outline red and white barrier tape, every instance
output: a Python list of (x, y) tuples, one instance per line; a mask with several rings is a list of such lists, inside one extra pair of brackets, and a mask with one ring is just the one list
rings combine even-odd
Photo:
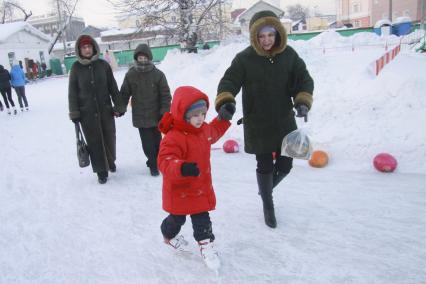
[(401, 45), (399, 45), (387, 52), (382, 56), (374, 62), (371, 64), (373, 65), (372, 68), (374, 71), (375, 76), (378, 76), (386, 64), (387, 64), (395, 58), (399, 53), (401, 49)]

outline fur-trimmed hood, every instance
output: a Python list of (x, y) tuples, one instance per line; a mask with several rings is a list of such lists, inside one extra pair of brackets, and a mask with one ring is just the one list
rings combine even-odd
[[(249, 27), (250, 35), (250, 41), (251, 45), (254, 49), (258, 55), (270, 57), (274, 56), (279, 53), (283, 52), (287, 45), (287, 33), (284, 27), (277, 16), (271, 11), (260, 11), (253, 15), (250, 21)], [(266, 25), (270, 25), (274, 27), (277, 31), (277, 33), (274, 45), (270, 51), (265, 51), (261, 46), (258, 40), (258, 33), (260, 29)]]
[[(95, 40), (89, 35), (80, 35), (75, 43), (75, 52), (77, 59), (81, 64), (86, 65), (87, 65), (94, 61), (99, 59), (100, 50), (99, 46)], [(80, 50), (79, 45), (82, 38), (83, 37), (90, 37), (92, 41), (93, 51), (94, 54), (93, 55), (90, 59), (83, 58), (80, 53)]]

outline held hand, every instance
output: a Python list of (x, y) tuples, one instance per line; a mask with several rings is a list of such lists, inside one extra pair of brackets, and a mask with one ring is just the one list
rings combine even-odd
[(125, 113), (126, 112), (121, 113), (119, 112), (115, 112), (112, 114), (116, 117), (120, 117), (124, 115)]
[(220, 120), (231, 120), (236, 110), (236, 108), (235, 103), (225, 103), (219, 108), (218, 115)]
[(182, 176), (187, 177), (187, 176), (191, 176), (195, 177), (199, 176), (200, 172), (198, 167), (196, 163), (186, 163), (186, 162), (182, 164), (181, 168), (181, 172)]
[(295, 108), (297, 112), (296, 117), (304, 117), (304, 121), (307, 122), (307, 117), (309, 110), (308, 106), (307, 106), (303, 104), (300, 104), (295, 107)]

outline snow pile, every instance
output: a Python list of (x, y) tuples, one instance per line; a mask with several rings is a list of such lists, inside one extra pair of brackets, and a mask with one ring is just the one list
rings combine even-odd
[[(401, 54), (376, 78), (369, 75), (367, 67), (384, 53), (384, 48), (372, 48), (368, 50), (352, 52), (336, 52), (319, 55), (308, 51), (326, 41), (329, 47), (338, 47), (351, 42), (370, 44), (381, 42), (381, 38), (372, 33), (361, 33), (347, 39), (332, 31), (323, 33), (309, 41), (290, 42), (304, 59), (315, 82), (314, 103), (307, 125), (300, 124), (309, 130), (317, 147), (328, 151), (331, 157), (331, 167), (360, 171), (372, 170), (371, 161), (375, 154), (383, 151), (393, 153), (400, 162), (399, 170), (405, 172), (424, 172), (426, 168), (424, 161), (426, 154), (426, 133), (419, 130), (416, 125), (426, 124), (426, 117), (423, 113), (423, 107), (426, 103), (426, 99), (423, 95), (426, 85), (421, 76), (426, 64), (415, 54)], [(230, 42), (214, 49), (196, 54), (180, 53), (176, 51), (169, 52), (160, 67), (166, 74), (172, 90), (181, 85), (194, 85), (209, 94), (211, 104), (215, 100), (217, 84), (236, 53), (244, 49), (249, 42)], [(237, 96), (237, 112), (234, 118), (234, 124), (226, 136), (243, 141), (242, 127), (235, 124), (236, 120), (242, 116), (241, 103), (241, 96)], [(214, 115), (214, 111), (209, 111), (210, 118)]]
[[(167, 214), (161, 208), (161, 177), (150, 177), (142, 149), (138, 130), (132, 126), (131, 111), (116, 121), (117, 137), (117, 172), (110, 174), (107, 184), (100, 186), (90, 167), (82, 169), (77, 166), (74, 127), (68, 117), (67, 78), (50, 78), (25, 86), (31, 111), (9, 116), (0, 111), (0, 134), (2, 146), (0, 169), (0, 283), (230, 283), (351, 284), (366, 283), (389, 284), (424, 283), (426, 262), (424, 255), (426, 247), (425, 223), (426, 217), (425, 133), (421, 127), (425, 122), (425, 81), (422, 74), (426, 68), (425, 56), (403, 52), (383, 70), (377, 78), (370, 78), (365, 67), (384, 51), (379, 48), (360, 51), (338, 51), (325, 54), (313, 52), (311, 42), (297, 42), (296, 47), (305, 60), (316, 83), (314, 105), (307, 124), (301, 123), (311, 134), (316, 147), (330, 152), (330, 166), (323, 169), (310, 168), (306, 162), (295, 163), (291, 174), (273, 190), (278, 227), (273, 229), (265, 227), (255, 174), (256, 162), (254, 156), (243, 153), (227, 154), (218, 149), (211, 152), (213, 182), (217, 198), (217, 209), (211, 212), (215, 242), (223, 264), (218, 277), (208, 270), (200, 259), (198, 247), (192, 237), (192, 228), (189, 217), (181, 232), (190, 243), (191, 255), (174, 254), (163, 242), (159, 224)], [(193, 85), (205, 91), (213, 104), (217, 84), (236, 52), (246, 47), (247, 42), (240, 39), (198, 54), (171, 52), (159, 67), (164, 71), (173, 91), (178, 85)], [(383, 174), (371, 169), (372, 155), (380, 151), (389, 151), (399, 159), (400, 166), (394, 174)], [(241, 115), (241, 96), (237, 96), (237, 114), (227, 135), (243, 140), (242, 127), (234, 124)], [(125, 69), (114, 73), (118, 86), (122, 83)], [(214, 148), (222, 146), (220, 141)], [(403, 172), (423, 172), (417, 174)]]

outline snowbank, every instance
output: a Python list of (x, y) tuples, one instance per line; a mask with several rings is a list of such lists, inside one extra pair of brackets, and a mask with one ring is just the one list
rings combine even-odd
[[(374, 47), (375, 44), (382, 43), (384, 39), (372, 33), (360, 33), (350, 37), (343, 37), (333, 30), (323, 33), (309, 41), (290, 42), (304, 59), (315, 82), (314, 103), (308, 124), (300, 124), (311, 132), (312, 138), (316, 143), (316, 147), (327, 150), (331, 157), (330, 167), (358, 171), (372, 170), (371, 160), (378, 152), (389, 152), (395, 155), (400, 163), (398, 170), (405, 172), (426, 172), (425, 160), (426, 154), (426, 132), (418, 130), (418, 125), (426, 124), (426, 118), (422, 108), (426, 103), (426, 99), (423, 95), (426, 85), (422, 78), (426, 63), (419, 54), (402, 53), (376, 78), (372, 78), (367, 71), (369, 64), (385, 53), (383, 47)], [(247, 40), (236, 42), (229, 42), (206, 52), (195, 54), (180, 53), (176, 51), (169, 52), (160, 67), (166, 73), (172, 89), (180, 85), (194, 85), (207, 93), (212, 104), (216, 95), (217, 84), (236, 53), (244, 49), (248, 44)], [(367, 50), (349, 51), (336, 51), (324, 54), (310, 51), (317, 47), (325, 44), (332, 49), (352, 43), (374, 46)], [(238, 103), (233, 125), (227, 136), (243, 141), (242, 127), (236, 126), (235, 121), (242, 116), (241, 103)], [(400, 42), (397, 37), (392, 36), (387, 39)], [(211, 110), (210, 117), (215, 113)], [(239, 102), (242, 96), (237, 96)]]

